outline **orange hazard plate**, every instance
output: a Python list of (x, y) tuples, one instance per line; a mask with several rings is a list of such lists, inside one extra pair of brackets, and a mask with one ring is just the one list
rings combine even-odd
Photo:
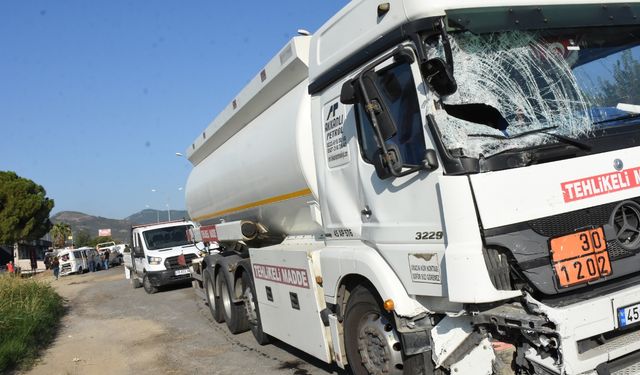
[(561, 287), (569, 287), (578, 284), (596, 280), (604, 276), (611, 274), (611, 267), (606, 245), (606, 242), (602, 228), (596, 228), (575, 233), (551, 239), (550, 244), (550, 250), (553, 266), (559, 283)]

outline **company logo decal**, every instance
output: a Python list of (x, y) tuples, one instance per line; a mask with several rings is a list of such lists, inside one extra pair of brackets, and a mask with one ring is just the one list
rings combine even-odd
[(619, 171), (561, 183), (564, 202), (570, 202), (633, 188), (640, 186), (640, 167), (637, 167)]
[(261, 264), (253, 264), (253, 274), (255, 278), (298, 287), (309, 289), (309, 279), (307, 271), (305, 269), (301, 269), (277, 266)]

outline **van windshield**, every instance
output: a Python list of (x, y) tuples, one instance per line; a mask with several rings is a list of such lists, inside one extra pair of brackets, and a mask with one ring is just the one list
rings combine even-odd
[(182, 246), (191, 244), (187, 238), (187, 230), (193, 227), (190, 225), (180, 225), (182, 226), (177, 226), (154, 229), (142, 232), (144, 239), (149, 250), (156, 250), (169, 248), (178, 246)]
[[(638, 127), (640, 121), (640, 26), (620, 26), (616, 27), (591, 27), (551, 30), (527, 31), (509, 31), (481, 34), (474, 34), (467, 31), (450, 34), (454, 72), (458, 87), (458, 91), (448, 97), (436, 98), (441, 104), (434, 115), (446, 148), (456, 155), (482, 159), (505, 151), (536, 147), (561, 141), (568, 138), (581, 140), (592, 145), (600, 141), (599, 137), (611, 129), (623, 127)], [(443, 57), (442, 48), (436, 48), (433, 57)]]

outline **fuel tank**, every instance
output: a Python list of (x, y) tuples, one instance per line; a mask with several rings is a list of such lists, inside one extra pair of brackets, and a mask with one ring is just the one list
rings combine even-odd
[(216, 224), (224, 221), (251, 220), (265, 225), (270, 232), (288, 235), (317, 234), (322, 233), (317, 205), (317, 186), (311, 134), (310, 99), (308, 92), (308, 65), (309, 37), (296, 37), (286, 45), (216, 118), (194, 142), (187, 151), (187, 156), (194, 167), (188, 179), (185, 191), (187, 208), (192, 219), (203, 225)]

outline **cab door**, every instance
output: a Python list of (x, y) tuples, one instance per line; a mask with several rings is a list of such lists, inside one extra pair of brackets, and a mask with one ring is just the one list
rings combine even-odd
[(133, 240), (133, 248), (131, 252), (131, 256), (133, 265), (134, 272), (139, 276), (143, 276), (142, 275), (144, 271), (145, 263), (144, 247), (140, 233), (134, 233)]

